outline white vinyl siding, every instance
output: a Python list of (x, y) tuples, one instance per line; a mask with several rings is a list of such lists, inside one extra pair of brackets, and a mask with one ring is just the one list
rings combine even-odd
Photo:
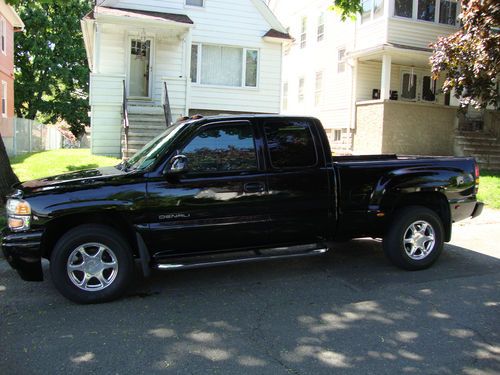
[(283, 110), (285, 110), (285, 112), (288, 108), (288, 103), (289, 87), (288, 82), (284, 82), (286, 83), (283, 83)]

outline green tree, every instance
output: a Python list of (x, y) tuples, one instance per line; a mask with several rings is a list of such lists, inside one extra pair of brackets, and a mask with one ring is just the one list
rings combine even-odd
[(18, 116), (30, 119), (37, 119), (45, 123), (52, 123), (60, 119), (65, 120), (70, 126), (73, 133), (78, 136), (89, 122), (88, 113), (89, 109), (88, 100), (89, 73), (80, 25), (80, 19), (93, 7), (90, 0), (43, 1), (15, 0), (15, 7), (25, 25), (25, 32), (15, 34), (15, 108)]
[(433, 75), (437, 78), (442, 74), (445, 78), (443, 90), (446, 94), (454, 88), (456, 97), (460, 102), (462, 108), (472, 105), (477, 108), (484, 108), (489, 104), (498, 109), (500, 97), (498, 80), (500, 76), (500, 2), (496, 0), (470, 0), (463, 2), (460, 18), (463, 25), (458, 32), (446, 37), (440, 37), (436, 43), (432, 44), (433, 53), (430, 59)]

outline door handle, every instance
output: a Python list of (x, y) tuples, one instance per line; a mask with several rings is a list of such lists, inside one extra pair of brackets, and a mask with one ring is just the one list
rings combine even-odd
[(255, 193), (262, 192), (266, 189), (265, 188), (263, 183), (255, 182), (253, 183), (248, 183), (244, 184), (244, 191), (248, 193)]

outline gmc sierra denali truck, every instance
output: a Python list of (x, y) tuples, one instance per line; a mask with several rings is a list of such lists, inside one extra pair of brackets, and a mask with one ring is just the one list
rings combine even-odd
[(139, 267), (146, 277), (152, 269), (174, 270), (280, 258), (321, 255), (332, 247), (332, 241), (363, 237), (383, 238), (383, 250), (395, 265), (408, 270), (424, 269), (434, 263), (451, 237), (452, 223), (481, 213), (483, 204), (476, 201), (479, 178), (479, 170), (473, 158), (395, 156), (391, 155), (332, 157), (326, 134), (320, 122), (315, 118), (260, 115), (197, 117), (175, 123), (130, 159), (114, 167), (86, 170), (22, 183), (14, 186), (7, 203), (8, 226), (1, 233), (1, 246), (8, 261), (24, 280), (43, 281), (41, 258), (50, 259), (50, 272), (56, 288), (66, 297), (78, 303), (92, 303), (112, 300), (123, 295)]

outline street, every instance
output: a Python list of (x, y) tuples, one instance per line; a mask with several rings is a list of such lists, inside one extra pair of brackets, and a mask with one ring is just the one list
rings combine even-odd
[(59, 295), (51, 283), (47, 263), (44, 267), (46, 281), (42, 283), (24, 283), (4, 260), (0, 258), (0, 374), (129, 374), (165, 372), (180, 374), (405, 374), (500, 374), (500, 211), (486, 210), (481, 217), (454, 225), (453, 242), (447, 245), (440, 260), (430, 269), (417, 272), (398, 270), (385, 259), (380, 241), (366, 239), (337, 244), (335, 251), (323, 257), (279, 261), (155, 274), (148, 280), (139, 279), (127, 297), (113, 303), (85, 306), (75, 305)]

